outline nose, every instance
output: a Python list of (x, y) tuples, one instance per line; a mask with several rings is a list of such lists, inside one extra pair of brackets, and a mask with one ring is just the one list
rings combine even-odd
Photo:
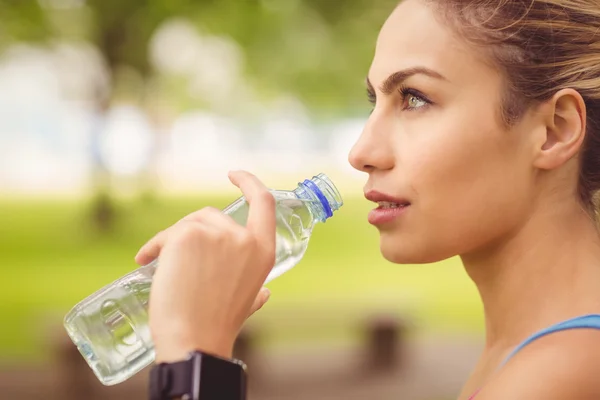
[(350, 151), (348, 158), (351, 165), (356, 169), (360, 171), (369, 173), (375, 170), (383, 170), (392, 169), (394, 165), (393, 147), (389, 138), (390, 130), (385, 127), (385, 121), (377, 116), (376, 111), (374, 111), (365, 126), (358, 140)]

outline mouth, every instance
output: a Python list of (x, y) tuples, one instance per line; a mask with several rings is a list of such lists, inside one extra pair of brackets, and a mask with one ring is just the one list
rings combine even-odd
[(375, 191), (370, 191), (365, 193), (365, 198), (379, 205), (369, 213), (368, 219), (371, 224), (376, 225), (384, 225), (395, 220), (405, 213), (405, 212), (411, 205), (410, 201), (403, 198), (399, 198)]
[(375, 202), (380, 206), (377, 208), (382, 209), (389, 209), (404, 208), (410, 206), (410, 203), (406, 202), (395, 202), (381, 201), (377, 201), (379, 202)]
[(370, 201), (377, 203), (381, 208), (398, 208), (405, 207), (410, 205), (410, 201), (401, 197), (396, 197), (380, 192), (373, 190), (365, 192), (365, 198)]

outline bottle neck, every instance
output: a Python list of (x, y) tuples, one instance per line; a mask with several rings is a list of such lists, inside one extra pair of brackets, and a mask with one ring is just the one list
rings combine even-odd
[(304, 200), (307, 207), (310, 211), (314, 222), (325, 222), (327, 218), (326, 213), (319, 199), (307, 188), (301, 183), (294, 191), (294, 194), (300, 199)]
[(307, 204), (312, 214), (315, 221), (324, 222), (328, 219), (333, 216), (333, 212), (338, 210), (344, 203), (339, 192), (328, 177), (322, 173), (310, 179), (300, 182), (294, 192), (301, 199), (309, 200)]

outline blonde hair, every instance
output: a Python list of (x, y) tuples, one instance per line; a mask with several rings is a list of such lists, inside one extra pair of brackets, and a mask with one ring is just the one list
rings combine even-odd
[(535, 104), (549, 99), (559, 90), (566, 88), (577, 90), (584, 99), (587, 112), (587, 130), (580, 156), (579, 196), (586, 206), (592, 208), (594, 196), (600, 189), (600, 0), (451, 0), (426, 0), (436, 11), (462, 38), (482, 49), (505, 76), (506, 86), (502, 99), (501, 116), (503, 122), (509, 126), (517, 122), (527, 109)]

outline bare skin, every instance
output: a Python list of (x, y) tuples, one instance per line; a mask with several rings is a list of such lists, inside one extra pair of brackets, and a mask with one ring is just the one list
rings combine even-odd
[[(586, 109), (582, 97), (572, 89), (559, 90), (551, 99), (534, 107), (510, 130), (500, 122), (499, 109), (503, 79), (500, 73), (442, 23), (422, 0), (406, 0), (391, 14), (381, 31), (368, 77), (375, 108), (348, 159), (355, 168), (369, 174), (365, 192), (374, 190), (411, 203), (396, 219), (379, 224), (381, 254), (394, 263), (429, 263), (459, 255), (481, 296), (485, 309), (486, 346), (478, 363), (458, 399), (465, 400), (482, 387), (476, 400), (537, 399), (551, 400), (600, 399), (600, 381), (596, 376), (600, 366), (600, 331), (586, 330), (565, 331), (539, 339), (498, 370), (503, 359), (526, 337), (544, 327), (583, 314), (600, 313), (600, 238), (593, 218), (577, 198), (578, 156), (585, 133)], [(152, 288), (150, 319), (159, 362), (182, 359), (190, 350), (199, 349), (229, 358), (235, 338), (246, 317), (264, 304), (268, 294), (260, 288), (272, 265), (275, 242), (274, 204), (263, 184), (253, 175), (239, 171), (230, 177), (249, 199), (251, 217), (247, 227), (236, 226), (232, 220), (213, 209), (200, 210), (155, 237), (141, 249), (136, 259), (141, 265), (159, 255), (161, 265)]]
[(142, 247), (136, 256), (136, 262), (143, 265), (158, 257), (160, 265), (154, 277), (149, 306), (150, 327), (155, 345), (157, 362), (171, 362), (183, 359), (193, 350), (202, 350), (224, 358), (231, 358), (234, 342), (245, 320), (269, 299), (269, 291), (261, 287), (274, 263), (275, 257), (275, 201), (265, 186), (254, 176), (245, 172), (230, 173), (230, 180), (241, 189), (250, 205), (247, 227), (242, 227), (230, 217), (213, 208), (205, 208), (187, 216), (174, 225), (158, 234)]
[[(369, 174), (366, 190), (374, 190), (411, 201), (410, 207), (396, 220), (379, 226), (382, 254), (390, 261), (400, 263), (432, 262), (460, 254), (467, 271), (479, 290), (485, 309), (487, 341), (485, 351), (459, 399), (466, 399), (478, 389), (484, 387), (477, 399), (573, 399), (600, 394), (600, 387), (593, 373), (600, 364), (600, 351), (596, 350), (600, 335), (599, 331), (573, 331), (560, 333), (541, 339), (516, 356), (500, 373), (494, 373), (502, 361), (523, 339), (538, 330), (571, 317), (600, 312), (600, 240), (593, 218), (582, 207), (577, 196), (578, 154), (584, 137), (586, 112), (583, 100), (575, 90), (561, 90), (547, 102), (534, 108), (514, 127), (506, 129), (497, 116), (503, 78), (490, 64), (438, 20), (429, 7), (419, 0), (406, 0), (396, 9), (381, 30), (369, 76), (375, 101), (374, 109), (361, 137), (349, 156), (352, 166)], [(384, 82), (397, 71), (423, 67), (430, 69), (444, 78), (415, 74), (390, 90)], [(571, 376), (562, 380), (555, 379), (557, 374)], [(564, 365), (571, 365), (571, 372), (563, 371)]]

